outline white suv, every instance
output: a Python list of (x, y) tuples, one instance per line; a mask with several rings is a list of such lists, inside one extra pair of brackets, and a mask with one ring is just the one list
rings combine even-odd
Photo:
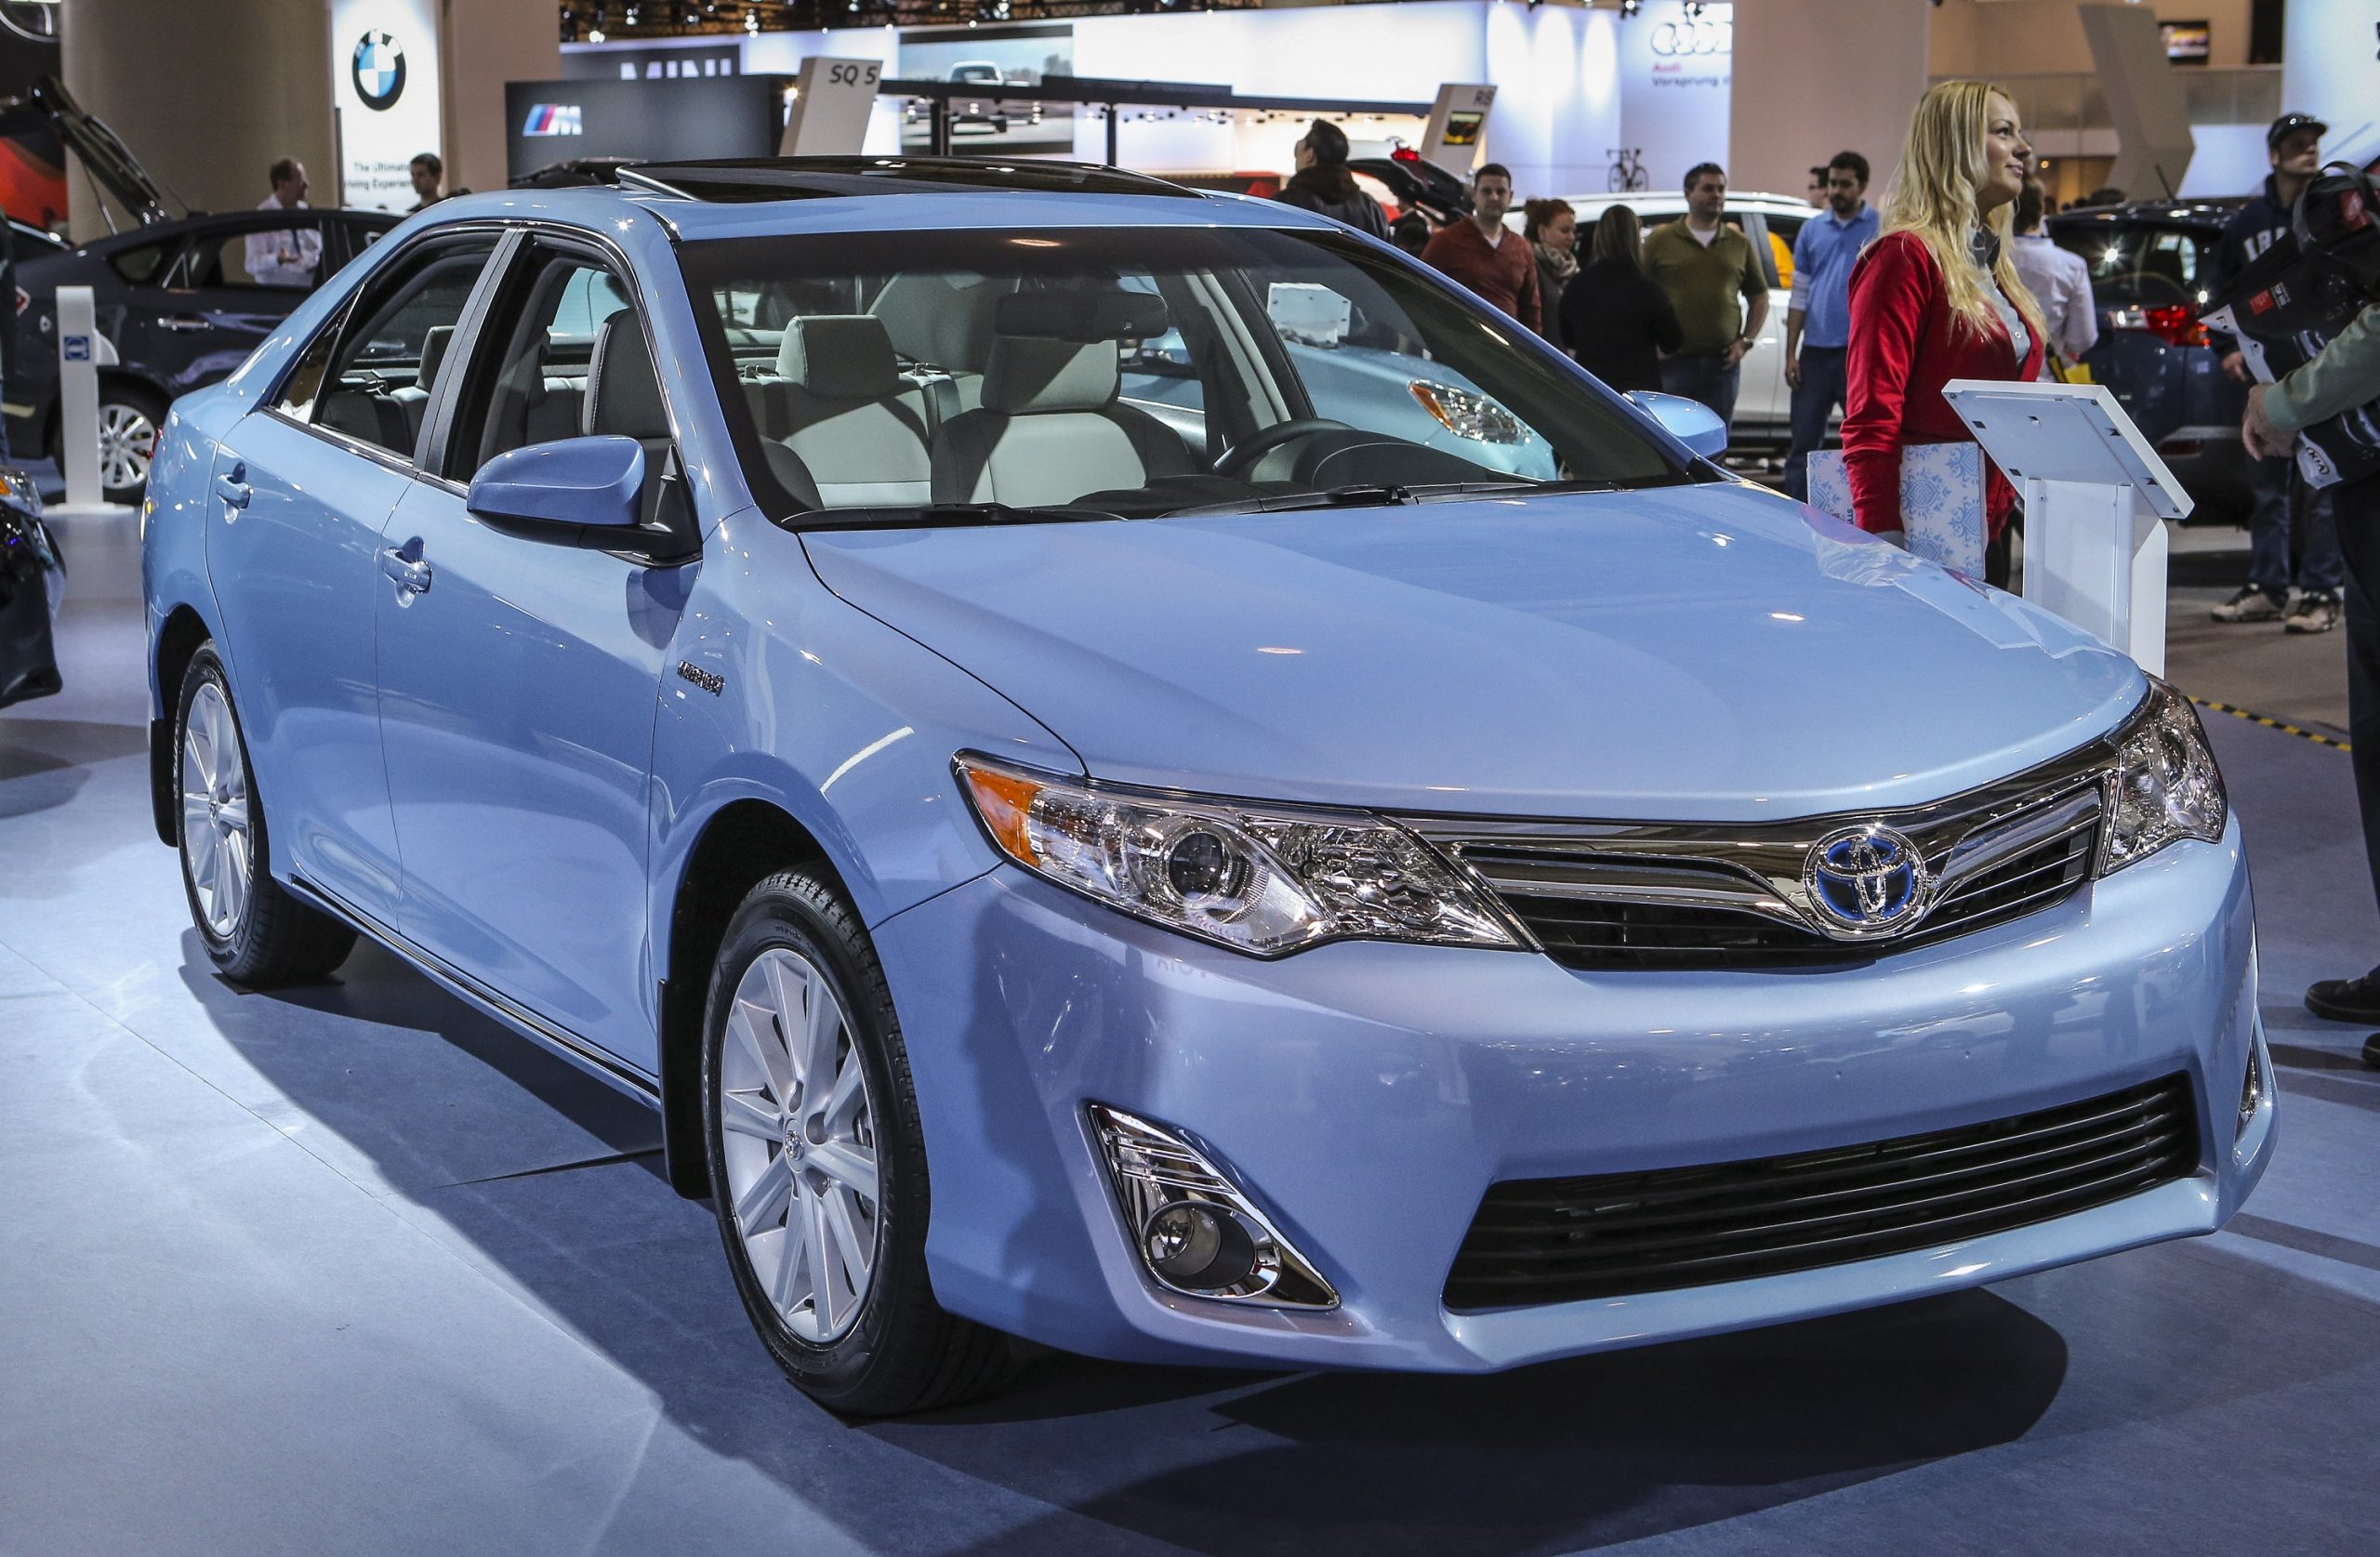
[[(1772, 450), (1780, 455), (1790, 443), (1790, 392), (1784, 378), (1783, 339), (1786, 302), (1792, 284), (1792, 248), (1802, 224), (1815, 210), (1800, 198), (1768, 193), (1729, 191), (1724, 218), (1750, 232), (1763, 258), (1771, 293), (1770, 309), (1755, 344), (1743, 363), (1739, 398), (1731, 431), (1732, 451)], [(1594, 224), (1607, 208), (1625, 204), (1636, 212), (1646, 231), (1684, 217), (1686, 207), (1682, 191), (1637, 191), (1626, 194), (1572, 194), (1561, 196), (1576, 212), (1582, 259)], [(1516, 209), (1507, 222), (1516, 231), (1523, 227), (1522, 214)]]

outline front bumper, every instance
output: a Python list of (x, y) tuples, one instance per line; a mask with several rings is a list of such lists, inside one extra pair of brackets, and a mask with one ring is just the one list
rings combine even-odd
[[(2243, 1201), (2271, 1154), (2270, 1099), (2241, 1131), (2236, 1118), (2247, 1058), (2259, 1044), (2251, 895), (2236, 821), (2219, 844), (2180, 843), (2039, 915), (1858, 969), (1778, 973), (1580, 974), (1530, 954), (1366, 943), (1334, 944), (1261, 963), (1138, 924), (1013, 870), (996, 871), (892, 918), (877, 933), (907, 1042), (932, 1172), (929, 1265), (938, 1298), (956, 1313), (1074, 1352), (1134, 1360), (1482, 1372), (1578, 1352), (1811, 1316), (1969, 1286), (2217, 1227)], [(2115, 1203), (2027, 1227), (1824, 1269), (1592, 1301), (1454, 1314), (1440, 1299), (1457, 1248), (1491, 1182), (1760, 1158), (1948, 1128), (2088, 1099), (2181, 1071), (2192, 1079), (2202, 1147), (2197, 1173)], [(1338, 1309), (1292, 1313), (1167, 1293), (1140, 1266), (1084, 1120), (1095, 1101), (1183, 1129), (1225, 1168), (1340, 1294)]]

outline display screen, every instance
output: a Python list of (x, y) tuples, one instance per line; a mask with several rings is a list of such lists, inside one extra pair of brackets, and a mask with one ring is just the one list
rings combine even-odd
[(2203, 20), (2161, 22), (2159, 30), (2167, 59), (2175, 64), (2203, 66), (2209, 63), (2211, 25)]

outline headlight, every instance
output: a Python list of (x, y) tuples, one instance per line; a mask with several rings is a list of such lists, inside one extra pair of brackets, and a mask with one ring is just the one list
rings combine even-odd
[(1531, 430), (1497, 402), (1479, 393), (1440, 383), (1415, 379), (1408, 384), (1408, 390), (1419, 404), (1449, 431), (1467, 440), (1498, 444), (1524, 444), (1533, 441)]
[(2112, 873), (2183, 838), (2219, 840), (2228, 813), (2227, 795), (2196, 711), (2188, 699), (2163, 680), (2152, 677), (2150, 696), (2120, 736), (2118, 756), (2110, 776), (2110, 811), (2101, 874)]
[(1018, 864), (1056, 883), (1156, 924), (1257, 956), (1281, 956), (1327, 940), (1354, 938), (1509, 948), (1519, 943), (1494, 905), (1415, 836), (1370, 817), (1270, 811), (1233, 802), (1091, 786), (963, 755), (954, 762), (963, 786), (996, 846)]

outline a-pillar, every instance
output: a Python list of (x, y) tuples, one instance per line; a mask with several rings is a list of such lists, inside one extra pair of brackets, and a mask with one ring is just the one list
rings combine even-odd
[(1897, 159), (1916, 101), (1927, 86), (1929, 7), (1920, 0), (1739, 0), (1735, 4), (1728, 179), (1733, 188), (1801, 194), (1807, 185), (1807, 170), (1845, 149), (1862, 153), (1871, 165), (1871, 201), (1880, 200)]
[[(157, 180), (194, 210), (252, 207), (271, 194), (267, 168), (280, 156), (295, 156), (306, 165), (321, 204), (329, 204), (335, 185), (327, 11), (323, 0), (64, 0), (60, 27), (65, 83), (86, 110), (113, 128)], [(70, 224), (79, 239), (109, 231), (89, 182), (70, 156)]]

